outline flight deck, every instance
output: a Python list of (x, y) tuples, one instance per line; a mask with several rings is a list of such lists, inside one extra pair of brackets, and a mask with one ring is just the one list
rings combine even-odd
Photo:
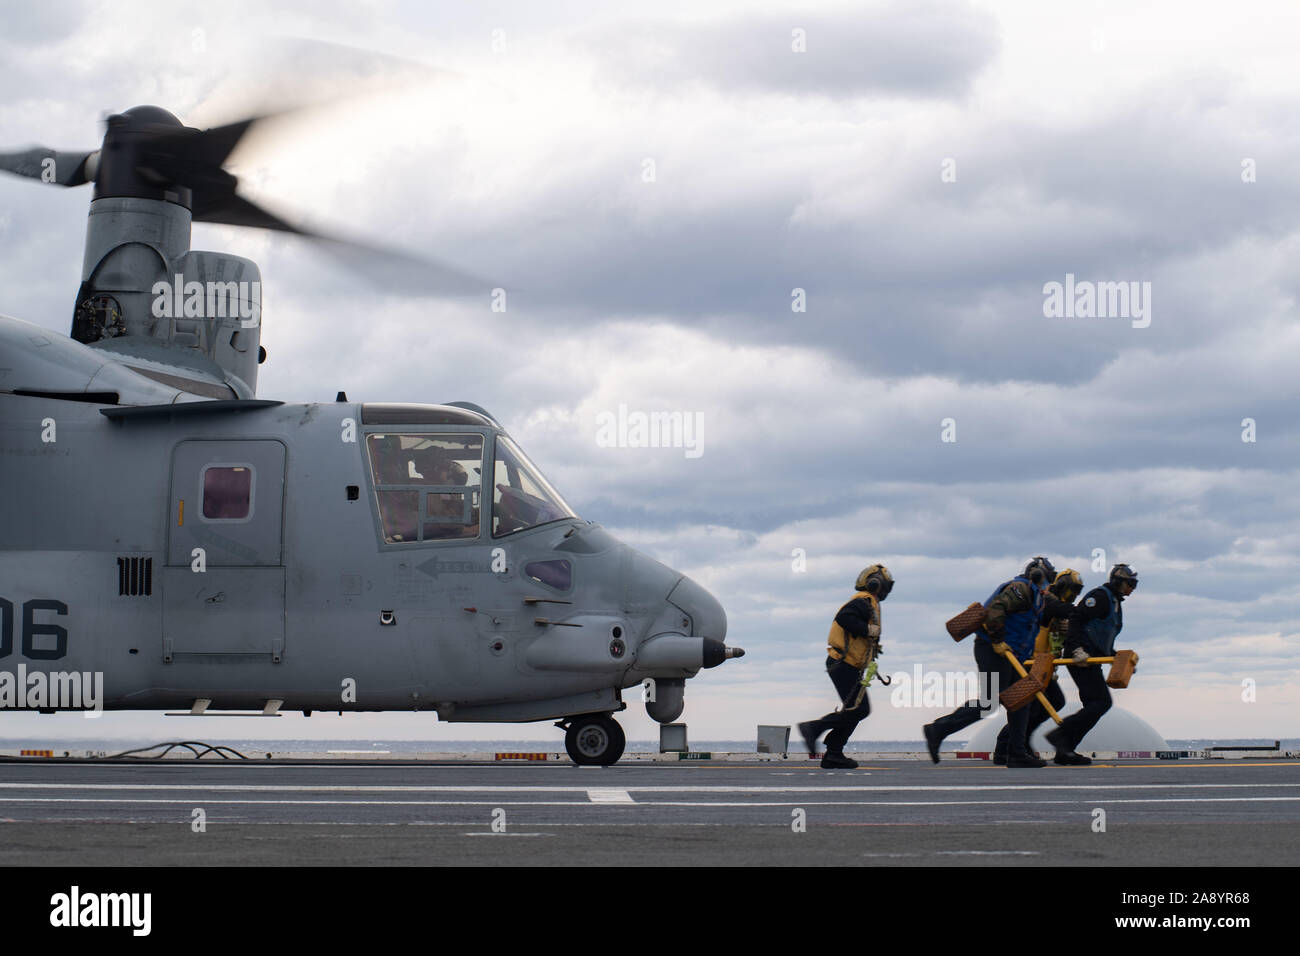
[(7, 865), (362, 865), (783, 864), (1148, 866), (1295, 865), (1300, 862), (1300, 759), (1098, 760), (1093, 766), (1010, 770), (984, 760), (869, 758), (856, 770), (828, 772), (801, 755), (777, 760), (632, 759), (610, 767), (580, 767), (562, 759), (498, 759), (447, 755), (446, 759), (178, 759), (120, 762), (31, 759), (0, 762), (0, 863)]

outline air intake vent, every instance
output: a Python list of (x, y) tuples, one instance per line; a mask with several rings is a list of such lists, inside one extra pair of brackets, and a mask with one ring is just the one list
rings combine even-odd
[(119, 557), (117, 561), (119, 580), (119, 595), (128, 596), (149, 596), (152, 592), (152, 558), (144, 557)]

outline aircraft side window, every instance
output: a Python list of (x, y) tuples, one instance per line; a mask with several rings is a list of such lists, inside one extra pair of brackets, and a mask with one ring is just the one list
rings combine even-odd
[(479, 536), (483, 458), (483, 437), (478, 434), (371, 434), (367, 442), (384, 540), (388, 543), (473, 539)]
[(524, 572), (527, 577), (560, 591), (568, 591), (572, 584), (572, 567), (570, 562), (566, 560), (549, 560), (538, 562), (532, 562), (525, 565)]
[(253, 487), (253, 468), (246, 465), (219, 466), (213, 465), (205, 468), (202, 477), (202, 516), (208, 520), (239, 520), (248, 518), (251, 512)]

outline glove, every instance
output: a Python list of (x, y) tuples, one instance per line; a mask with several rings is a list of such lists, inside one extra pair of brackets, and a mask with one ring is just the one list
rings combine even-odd
[(992, 650), (1001, 656), (1004, 656), (1010, 649), (1006, 643), (1001, 641), (992, 642)]
[(1082, 665), (1086, 666), (1089, 655), (1086, 649), (1082, 647), (1078, 647), (1073, 650), (1071, 657), (1075, 665)]
[(868, 625), (867, 630), (867, 634), (868, 638), (879, 638), (881, 632), (881, 628), (879, 624), (873, 623)]

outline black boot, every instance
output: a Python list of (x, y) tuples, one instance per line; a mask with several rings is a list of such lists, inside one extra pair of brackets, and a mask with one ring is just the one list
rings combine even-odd
[(858, 763), (850, 758), (846, 757), (842, 752), (835, 752), (827, 751), (821, 761), (820, 766), (824, 769), (854, 769), (858, 767)]
[(1007, 768), (1039, 768), (1047, 766), (1045, 761), (1037, 757), (1030, 752), (1020, 754), (1013, 754), (1009, 755), (1007, 763)]
[(1091, 759), (1072, 750), (1068, 751), (1058, 751), (1054, 758), (1054, 763), (1061, 765), (1089, 765), (1092, 763)]
[(937, 764), (940, 760), (939, 753), (939, 747), (943, 740), (944, 736), (934, 723), (923, 725), (923, 732), (929, 753), (933, 763)]
[[(1002, 750), (995, 747), (993, 750), (993, 761), (997, 766), (1006, 767), (1006, 750)], [(1027, 737), (1024, 737), (1024, 751), (1032, 757), (1039, 756)], [(1006, 748), (1005, 742), (1000, 735), (996, 742)]]

